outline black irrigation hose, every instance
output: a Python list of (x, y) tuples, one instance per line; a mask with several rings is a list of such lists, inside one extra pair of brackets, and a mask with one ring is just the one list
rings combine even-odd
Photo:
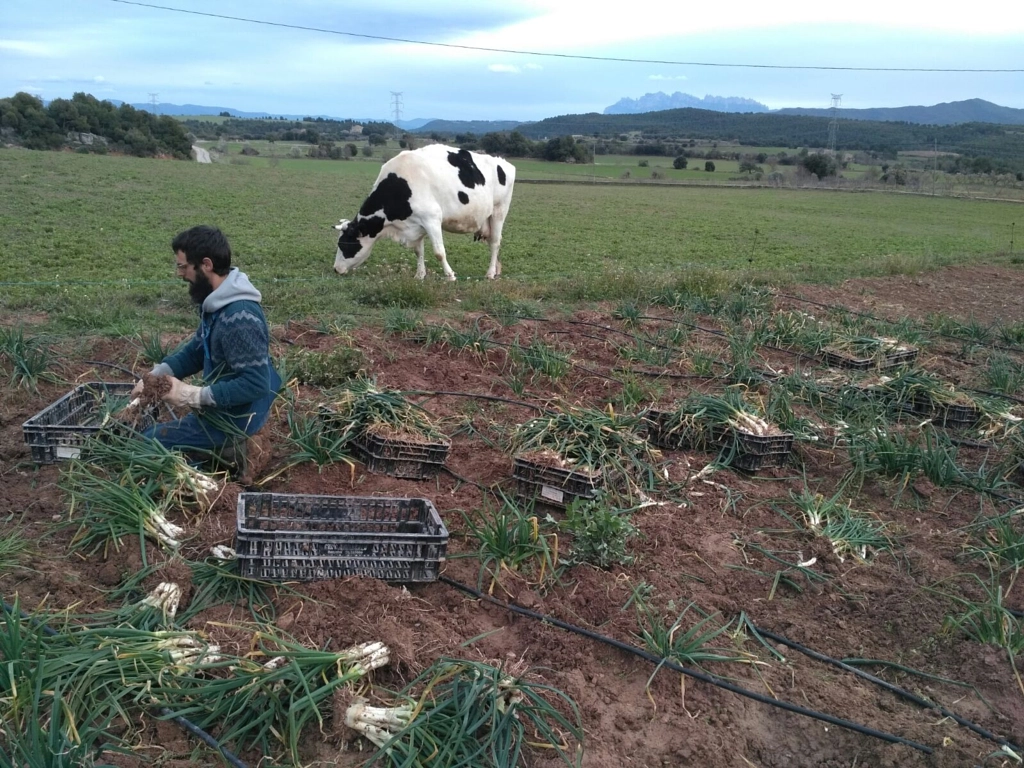
[(785, 637), (756, 626), (755, 631), (761, 635), (794, 649), (812, 658), (837, 667), (878, 685), (901, 697), (927, 709), (933, 709), (979, 735), (998, 744), (1010, 748), (1019, 754), (1023, 751), (1014, 744), (959, 716), (937, 703), (929, 701), (906, 690), (850, 665), (801, 645)]
[(88, 360), (83, 362), (88, 365), (97, 365), (104, 366), (121, 371), (125, 373), (137, 380), (140, 377), (133, 371), (123, 366), (103, 361), (90, 361)]
[[(248, 766), (212, 736), (190, 721), (183, 717), (174, 715), (170, 709), (164, 707), (159, 710), (161, 715), (171, 720), (188, 732), (201, 740), (212, 749), (219, 752), (229, 764), (237, 768), (248, 768)], [(37, 624), (45, 635), (52, 637), (60, 635), (59, 633), (44, 623), (36, 622), (34, 618), (24, 612), (19, 610), (20, 617)], [(13, 613), (15, 608), (4, 601), (3, 608), (8, 613)]]
[(664, 666), (687, 676), (768, 705), (825, 722), (885, 741), (907, 746), (932, 755), (933, 749), (925, 745), (819, 712), (774, 699), (726, 682), (716, 677), (693, 670), (666, 659), (662, 659), (637, 647), (539, 613), (497, 599), (442, 575), (439, 581), (482, 600), (486, 600), (508, 610), (606, 644), (644, 659), (656, 665)]
[[(867, 313), (851, 309), (842, 305), (831, 305), (788, 294), (774, 292), (775, 297), (787, 298), (827, 309), (840, 309), (854, 315), (894, 325), (894, 321)], [(1017, 347), (1009, 347), (987, 342), (967, 338), (937, 331), (925, 331), (925, 334), (962, 342), (969, 342), (977, 345), (999, 350), (1020, 353), (1024, 351)]]
[(490, 395), (464, 392), (448, 391), (409, 390), (401, 392), (402, 395), (445, 396), (454, 396), (503, 402), (532, 409), (541, 413), (550, 413), (551, 411), (531, 403)]

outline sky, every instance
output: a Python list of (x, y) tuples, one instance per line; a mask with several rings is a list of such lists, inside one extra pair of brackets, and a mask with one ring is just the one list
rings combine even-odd
[[(82, 91), (100, 98), (136, 102), (189, 103), (248, 111), (389, 120), (395, 116), (393, 93), (401, 93), (401, 119), (536, 120), (563, 114), (599, 112), (621, 99), (658, 91), (751, 98), (770, 107), (829, 107), (833, 94), (841, 94), (843, 108), (925, 105), (976, 98), (1024, 109), (1024, 73), (879, 72), (766, 68), (772, 66), (973, 69), (1024, 69), (1024, 3), (1012, 0), (978, 0), (943, 13), (942, 6), (904, 0), (862, 0), (856, 3), (734, 0), (726, 6), (651, 0), (641, 3), (598, 3), (591, 0), (463, 0), (342, 2), (331, 0), (147, 0), (152, 7), (113, 0), (0, 0), (0, 98), (23, 90), (49, 100)], [(264, 23), (200, 16), (195, 13), (240, 17)], [(351, 35), (383, 37), (417, 42), (395, 42)], [(708, 66), (744, 64), (761, 67)]]

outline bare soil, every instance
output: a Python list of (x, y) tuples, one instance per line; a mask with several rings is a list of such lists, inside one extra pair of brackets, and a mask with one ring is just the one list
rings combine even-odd
[[(883, 554), (867, 563), (840, 560), (824, 540), (793, 532), (772, 505), (808, 483), (826, 495), (845, 473), (843, 450), (800, 443), (790, 465), (751, 475), (727, 470), (697, 477), (715, 454), (665, 450), (659, 471), (686, 490), (631, 514), (640, 534), (630, 547), (636, 562), (607, 571), (580, 566), (565, 571), (560, 583), (543, 590), (530, 575), (504, 571), (494, 584), (494, 596), (626, 643), (638, 644), (636, 613), (624, 605), (641, 582), (653, 586), (655, 604), (676, 615), (690, 602), (729, 621), (743, 612), (757, 625), (831, 656), (883, 659), (975, 686), (988, 705), (969, 689), (874, 666), (869, 669), (1019, 745), (1024, 743), (1024, 698), (1005, 651), (973, 642), (944, 625), (955, 604), (944, 594), (965, 584), (959, 574), (987, 574), (983, 563), (963, 556), (971, 535), (962, 528), (995, 505), (961, 489), (938, 488), (922, 479), (905, 488), (880, 478), (868, 481), (852, 504), (891, 523), (902, 545), (897, 556)], [(771, 707), (663, 669), (649, 682), (654, 666), (617, 649), (480, 601), (441, 582), (404, 587), (359, 577), (297, 585), (308, 602), (282, 591), (276, 604), (277, 626), (310, 646), (338, 648), (378, 639), (391, 646), (396, 661), (374, 679), (379, 688), (397, 688), (442, 655), (528, 663), (536, 679), (561, 689), (577, 701), (586, 731), (584, 766), (802, 767), (1010, 765), (1008, 760), (988, 757), (998, 745), (859, 678), (773, 643), (767, 648), (748, 633), (722, 636), (715, 643), (756, 655), (758, 665), (708, 663), (704, 669), (761, 694), (928, 745), (932, 755)], [(282, 471), (290, 456), (284, 407), (276, 409), (261, 437), (265, 465), (255, 479), (276, 475), (260, 489), (286, 493), (427, 497), (435, 503), (451, 534), (443, 575), (464, 584), (489, 586), (460, 513), (494, 507), (493, 489), (511, 489), (512, 457), (500, 450), (510, 430), (538, 412), (516, 403), (441, 395), (417, 398), (453, 436), (447, 467), (435, 480), (418, 481), (368, 474), (362, 465), (298, 466)], [(506, 352), (499, 346), (483, 353), (429, 348), (367, 328), (353, 332), (379, 385), (395, 389), (489, 395), (546, 406), (555, 401), (603, 408), (621, 395), (611, 372), (625, 364), (615, 351), (634, 331), (611, 319), (611, 307), (598, 307), (552, 322), (530, 321), (506, 328), (487, 318), (474, 318), (500, 342), (536, 337), (569, 352), (579, 367), (559, 383), (538, 379), (517, 395), (508, 387)], [(38, 545), (28, 568), (0, 574), (0, 589), (9, 603), (16, 595), (24, 607), (79, 605), (84, 612), (105, 605), (104, 592), (142, 566), (137, 542), (105, 557), (66, 556), (71, 530), (53, 530), (68, 514), (57, 486), (59, 466), (33, 466), (21, 432), (21, 423), (71, 388), (42, 383), (39, 393), (0, 392), (0, 507), (7, 527), (18, 526)], [(850, 281), (837, 288), (790, 288), (805, 298), (896, 318), (940, 312), (957, 318), (1024, 322), (1020, 271), (986, 267), (951, 269), (920, 277)], [(136, 758), (113, 757), (117, 765), (219, 765), (220, 761), (171, 724), (152, 722)], [(357, 766), (366, 761), (366, 750), (337, 717), (303, 738), (306, 765)], [(238, 486), (232, 484), (203, 519), (186, 521), (192, 535), (182, 554), (200, 559), (216, 544), (232, 544)], [(200, 615), (191, 623), (226, 648), (246, 649), (245, 607), (221, 607)], [(794, 576), (800, 591), (772, 579), (779, 567), (751, 544), (807, 562), (826, 580), (812, 583)], [(931, 347), (922, 364), (953, 379), (969, 379), (972, 369), (952, 345)], [(292, 324), (275, 332), (276, 344), (330, 350), (338, 340)], [(690, 378), (660, 378), (659, 402), (721, 385)], [(133, 353), (127, 344), (100, 340), (82, 359), (128, 359)], [(793, 369), (796, 359), (772, 352), (763, 361), (777, 370)], [(73, 379), (104, 378), (81, 362), (68, 361)], [(556, 764), (549, 754), (534, 750), (525, 764), (546, 768)], [(967, 463), (985, 460), (985, 449), (965, 447), (959, 457)], [(318, 392), (299, 387), (299, 402), (315, 407)], [(1009, 593), (1006, 604), (1024, 609), (1020, 588)], [(666, 371), (681, 376), (690, 372), (684, 359)], [(713, 351), (721, 340), (691, 338)], [(778, 308), (807, 308), (780, 298)], [(242, 754), (250, 766), (263, 756)], [(163, 556), (150, 546), (151, 563)]]

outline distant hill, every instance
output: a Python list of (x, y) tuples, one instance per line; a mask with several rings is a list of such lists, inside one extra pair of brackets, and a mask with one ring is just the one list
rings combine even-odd
[(485, 134), (490, 132), (511, 131), (532, 123), (512, 120), (479, 121), (433, 120), (416, 129), (417, 133), (429, 133), (433, 132), (450, 134), (463, 133)]
[[(942, 103), (931, 106), (910, 106), (890, 108), (839, 109), (839, 119), (850, 120), (893, 121), (930, 125), (952, 125), (964, 123), (979, 122), (1007, 125), (1024, 125), (1024, 109), (1005, 107), (980, 99), (972, 99), (963, 101)], [(832, 111), (827, 109), (783, 108), (772, 112), (775, 114), (829, 117)]]
[(766, 112), (770, 111), (768, 107), (752, 99), (741, 97), (724, 97), (707, 95), (702, 98), (678, 91), (670, 95), (663, 92), (648, 93), (638, 99), (624, 98), (604, 109), (603, 114), (635, 114), (688, 107), (722, 112), (739, 113)]

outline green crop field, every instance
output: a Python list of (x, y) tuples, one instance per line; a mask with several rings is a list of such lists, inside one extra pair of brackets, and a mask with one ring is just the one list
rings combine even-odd
[[(374, 284), (412, 283), (415, 255), (390, 241), (379, 243), (370, 262), (345, 279), (332, 273), (336, 234), (330, 227), (341, 217), (354, 217), (378, 170), (378, 162), (282, 160), (276, 165), (216, 164), (3, 149), (0, 153), (0, 227), (4, 233), (0, 302), (2, 315), (37, 315), (63, 329), (116, 329), (163, 317), (178, 324), (189, 309), (184, 289), (174, 278), (169, 243), (175, 233), (200, 222), (220, 225), (232, 240), (238, 263), (265, 293), (273, 319), (341, 310), (366, 297)], [(1006, 260), (1012, 222), (1021, 218), (1016, 204), (892, 194), (594, 184), (552, 185), (521, 183), (516, 191), (503, 242), (504, 289), (549, 296), (557, 285), (568, 285), (565, 296), (591, 298), (620, 295), (698, 270), (723, 270), (727, 275), (822, 280), (976, 260)], [(488, 263), (488, 249), (467, 236), (446, 237), (450, 262), (462, 281), (454, 289), (439, 283), (440, 270), (428, 252), (428, 284), (401, 290), (440, 291), (477, 290)], [(538, 177), (541, 163), (519, 162), (520, 178)], [(549, 166), (557, 174), (570, 174), (586, 166)], [(614, 282), (601, 277), (610, 273), (630, 276)]]

